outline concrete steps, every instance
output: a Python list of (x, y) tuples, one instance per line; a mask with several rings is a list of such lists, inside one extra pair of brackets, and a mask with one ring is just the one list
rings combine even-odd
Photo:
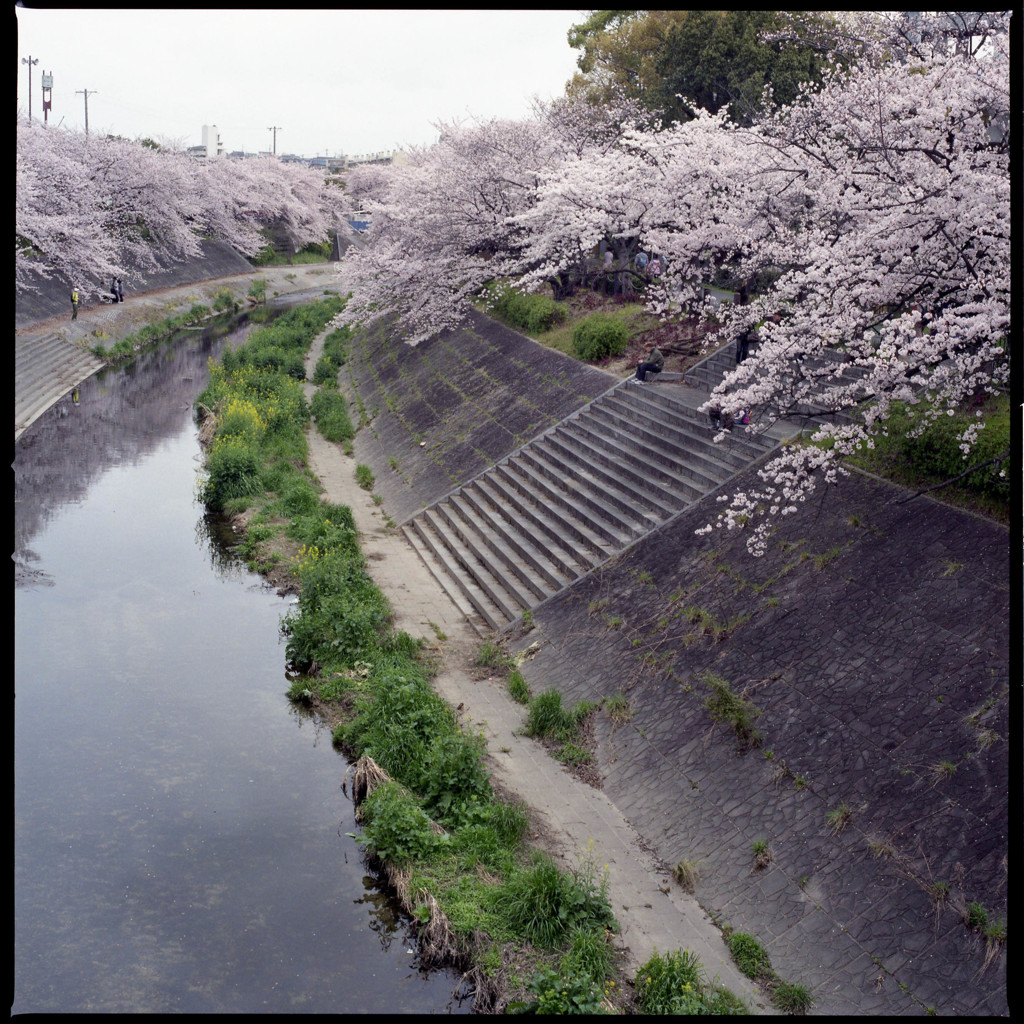
[[(726, 374), (735, 368), (735, 345), (730, 342), (685, 372), (684, 377), (687, 384), (705, 393), (710, 393), (721, 381)], [(811, 374), (821, 374), (834, 382), (835, 370), (842, 366), (843, 379), (852, 386), (858, 400), (867, 397), (867, 393), (856, 385), (866, 375), (863, 369), (850, 363), (846, 363), (842, 354), (833, 350), (825, 350), (813, 358), (808, 358), (803, 365), (805, 371)], [(834, 421), (849, 422), (850, 417), (848, 413), (834, 411), (815, 401), (813, 388), (808, 398), (795, 404), (789, 411), (790, 417), (826, 417)], [(751, 346), (749, 355), (756, 354), (758, 347), (757, 343)]]
[(51, 332), (42, 335), (17, 338), (15, 349), (15, 440), (47, 409), (82, 381), (103, 367), (104, 363), (85, 348), (76, 345)]
[(737, 433), (715, 445), (716, 432), (696, 409), (702, 399), (683, 384), (638, 385), (627, 379), (404, 524), (402, 530), (458, 605), (493, 630), (503, 628), (714, 489), (775, 447), (778, 440)]

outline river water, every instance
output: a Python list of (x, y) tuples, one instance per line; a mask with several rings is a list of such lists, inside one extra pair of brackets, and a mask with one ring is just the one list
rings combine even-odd
[(190, 405), (205, 383), (207, 358), (245, 333), (237, 330), (227, 337), (189, 336), (147, 354), (125, 370), (93, 377), (42, 417), (18, 441), (15, 464), (15, 905), (14, 1012), (467, 1012), (452, 997), (455, 977), (418, 971), (406, 920), (369, 875), (355, 843), (351, 803), (340, 788), (348, 762), (332, 748), (329, 733), (289, 703), (279, 622), (290, 606), (244, 567), (194, 497), (200, 456)]

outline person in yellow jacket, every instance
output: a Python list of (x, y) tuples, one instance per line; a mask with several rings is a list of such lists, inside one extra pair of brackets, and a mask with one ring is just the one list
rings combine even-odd
[(80, 301), (78, 288), (74, 286), (71, 292), (72, 320), (76, 320)]

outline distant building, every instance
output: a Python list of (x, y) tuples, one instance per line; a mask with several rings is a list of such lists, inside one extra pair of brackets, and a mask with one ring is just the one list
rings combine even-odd
[(363, 164), (392, 164), (395, 152), (380, 151), (378, 152), (349, 157), (347, 157), (345, 166), (351, 167)]
[(225, 156), (224, 147), (220, 137), (219, 131), (216, 125), (203, 125), (201, 132), (202, 143), (198, 146), (189, 147), (186, 151), (188, 155), (203, 161), (221, 158)]
[(224, 147), (220, 137), (219, 131), (216, 125), (204, 125), (202, 128), (202, 144), (205, 148), (206, 152), (206, 159), (212, 159), (224, 157)]

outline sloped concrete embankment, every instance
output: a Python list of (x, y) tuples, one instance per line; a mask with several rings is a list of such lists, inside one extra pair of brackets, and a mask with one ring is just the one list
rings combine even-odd
[(353, 337), (348, 362), (341, 369), (340, 384), (353, 404), (352, 419), (364, 416), (368, 425), (358, 432), (354, 447), (356, 458), (374, 469), (377, 489), (391, 518), (400, 524), (614, 385), (616, 378), (542, 346), (476, 313), (464, 329), (441, 333), (413, 348), (397, 342), (383, 325)]
[[(694, 535), (715, 512), (707, 500), (534, 612), (535, 629), (518, 644), (544, 644), (523, 671), (534, 690), (554, 686), (572, 701), (623, 693), (636, 712), (629, 724), (614, 731), (599, 722), (599, 758), (606, 792), (667, 864), (687, 859), (699, 866), (698, 898), (708, 912), (763, 941), (780, 976), (813, 986), (818, 1011), (837, 1014), (938, 1012), (1006, 1014), (1005, 958), (963, 920), (969, 903), (984, 905), (989, 921), (1005, 920), (1007, 875), (1008, 599), (1007, 532), (1001, 527), (929, 501), (899, 504), (906, 491), (858, 474), (801, 516), (781, 523), (763, 560), (748, 557), (740, 534)], [(752, 745), (709, 714), (710, 672), (743, 699), (760, 744)], [(756, 841), (766, 841), (772, 861), (758, 870), (752, 850)], [(757, 486), (753, 472), (737, 488)]]
[[(900, 505), (906, 491), (857, 474), (798, 518), (782, 521), (765, 558), (750, 559), (738, 534), (694, 535), (717, 508), (710, 495), (533, 611), (535, 627), (517, 645), (541, 642), (540, 652), (522, 668), (534, 693), (555, 686), (571, 701), (623, 694), (632, 702), (633, 718), (615, 730), (598, 720), (598, 760), (606, 793), (668, 866), (687, 859), (698, 866), (697, 898), (718, 920), (759, 937), (781, 977), (812, 987), (817, 1012), (852, 1014), (943, 1012), (1006, 1013), (1004, 952), (964, 925), (968, 904), (983, 905), (990, 921), (1005, 920), (1007, 871), (1008, 599), (1007, 531), (926, 499)], [(356, 436), (356, 458), (373, 467), (387, 514), (400, 523), (609, 387), (608, 375), (573, 363), (481, 317), (464, 332), (449, 332), (410, 350), (380, 331), (356, 338), (341, 382), (370, 423)], [(714, 680), (724, 682), (760, 738), (747, 744), (726, 722), (714, 722), (706, 705)], [(772, 859), (756, 868), (753, 843), (765, 841)], [(729, 484), (741, 490), (757, 484), (752, 470)]]
[[(201, 242), (202, 257), (195, 260), (171, 263), (153, 270), (129, 272), (123, 279), (126, 295), (181, 286), (217, 278), (247, 273), (253, 270), (252, 265), (226, 243), (205, 239)], [(48, 278), (39, 278), (32, 288), (18, 294), (16, 306), (16, 328), (62, 315), (70, 315), (70, 294), (73, 284), (77, 284), (81, 292), (83, 305), (90, 306), (102, 301), (100, 296), (108, 294), (110, 281), (97, 279), (88, 281), (69, 282), (59, 274)]]

